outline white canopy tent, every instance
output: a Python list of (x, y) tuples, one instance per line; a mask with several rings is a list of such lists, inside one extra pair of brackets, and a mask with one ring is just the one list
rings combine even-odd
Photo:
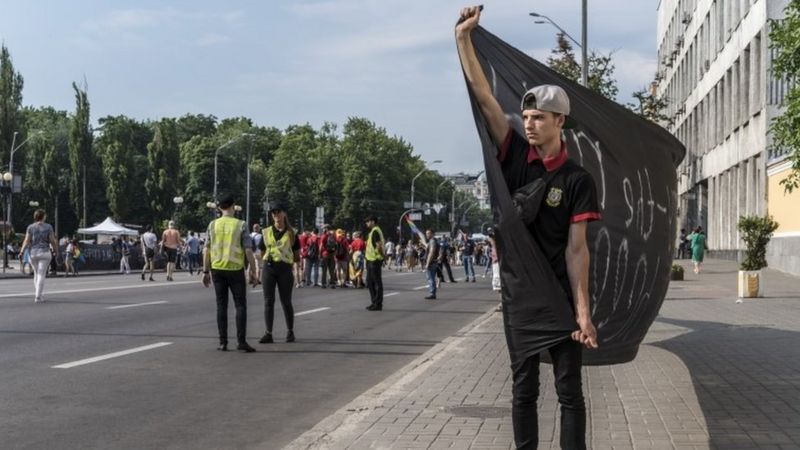
[(119, 236), (123, 235), (132, 236), (138, 236), (138, 231), (127, 228), (117, 223), (108, 216), (102, 223), (89, 228), (79, 228), (77, 231), (78, 234), (91, 234), (102, 235)]

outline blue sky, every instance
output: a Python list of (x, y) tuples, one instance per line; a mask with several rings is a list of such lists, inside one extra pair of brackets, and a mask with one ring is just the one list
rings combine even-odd
[[(436, 168), (443, 172), (478, 171), (483, 165), (453, 40), (453, 25), (464, 2), (447, 0), (229, 1), (82, 1), (0, 0), (0, 37), (10, 49), (15, 66), (25, 79), (24, 105), (50, 105), (60, 109), (75, 109), (71, 82), (87, 79), (93, 120), (108, 115), (124, 114), (141, 120), (194, 113), (213, 114), (220, 118), (246, 116), (261, 125), (280, 127), (308, 122), (317, 127), (327, 120), (342, 125), (349, 116), (364, 116), (411, 143), (424, 160), (444, 160)], [(616, 74), (620, 87), (619, 102), (630, 101), (630, 93), (646, 85), (656, 71), (656, 0), (589, 0), (589, 48), (604, 52), (615, 51)], [(550, 16), (576, 38), (580, 38), (580, 0), (554, 1), (486, 1), (481, 24), (519, 49), (544, 60), (555, 43), (555, 31), (550, 25), (536, 25), (528, 13), (533, 11)]]

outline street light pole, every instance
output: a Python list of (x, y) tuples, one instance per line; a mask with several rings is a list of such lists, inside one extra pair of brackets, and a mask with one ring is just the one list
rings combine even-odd
[(582, 85), (588, 88), (588, 56), (587, 51), (588, 29), (587, 6), (587, 0), (582, 0), (582, 35), (581, 39), (582, 43)]
[[(15, 143), (18, 132), (15, 131), (12, 139), (12, 143), (10, 155), (9, 166), (9, 173), (14, 174), (14, 154), (32, 137), (41, 133), (41, 130), (38, 130), (33, 133), (21, 143), (15, 147)], [(9, 193), (8, 205), (6, 213), (6, 222), (10, 224), (11, 218), (12, 207), (13, 201), (13, 184)]]
[[(414, 202), (415, 186), (415, 182), (417, 178), (421, 176), (424, 172), (428, 170), (428, 168), (426, 167), (423, 169), (417, 174), (412, 178), (411, 187), (411, 207), (413, 208), (415, 207)], [(443, 162), (440, 160), (435, 160), (430, 163), (430, 165), (441, 163)]]
[(252, 156), (253, 140), (254, 135), (250, 133), (244, 133), (240, 136), (247, 136), (250, 140), (250, 145), (248, 151), (247, 165), (246, 176), (246, 207), (245, 205), (246, 213), (245, 212), (246, 219), (246, 224), (249, 230), (250, 224), (250, 182), (251, 168), (250, 170)]
[(547, 16), (533, 12), (529, 13), (530, 16), (544, 20), (538, 20), (534, 23), (540, 24), (549, 23), (559, 30), (563, 35), (572, 41), (575, 45), (581, 49), (581, 85), (588, 86), (588, 50), (587, 46), (588, 34), (587, 0), (582, 0), (582, 29), (581, 44), (554, 21)]

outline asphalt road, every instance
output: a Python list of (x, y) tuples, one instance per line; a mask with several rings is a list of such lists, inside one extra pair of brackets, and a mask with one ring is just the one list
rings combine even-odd
[[(0, 280), (0, 447), (12, 449), (172, 449), (281, 448), (323, 419), (495, 305), (488, 278), (472, 283), (443, 284), (437, 301), (425, 301), (424, 275), (384, 271), (385, 299), (383, 312), (365, 311), (370, 296), (366, 290), (305, 288), (294, 291), (296, 343), (284, 343), (285, 327), (281, 307), (276, 305), (275, 345), (257, 344), (264, 331), (262, 294), (259, 287), (248, 295), (248, 339), (258, 353), (218, 352), (213, 290), (202, 288), (198, 278), (180, 272), (170, 284), (159, 274), (156, 282), (143, 282), (135, 275), (121, 275), (47, 279), (44, 304), (33, 303), (31, 279)], [(229, 314), (231, 344), (236, 345), (232, 304)]]

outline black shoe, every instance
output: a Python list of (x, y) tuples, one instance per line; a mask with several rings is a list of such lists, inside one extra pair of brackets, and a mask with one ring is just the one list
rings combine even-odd
[(476, 279), (474, 277), (471, 281), (474, 283), (475, 281), (476, 283)]
[(451, 280), (450, 283), (457, 283), (457, 281), (455, 280)]
[(141, 276), (142, 281), (146, 280), (145, 279), (145, 275), (146, 274), (142, 273)]
[(264, 344), (273, 343), (274, 341), (271, 333), (265, 333), (265, 334), (259, 341), (259, 343)]
[(336, 286), (335, 285), (331, 285), (330, 288), (332, 289), (336, 289)]
[(320, 287), (324, 289), (328, 287), (324, 285), (322, 285), (322, 286)]
[(366, 310), (371, 311), (380, 311), (382, 310), (382, 306), (379, 306), (372, 304), (368, 306), (367, 305)]
[(295, 336), (292, 330), (290, 330), (287, 332), (286, 341), (287, 343), (291, 342), (295, 342)]
[(218, 351), (228, 351), (228, 344), (226, 343), (220, 343), (220, 344), (217, 348)]
[(241, 343), (237, 345), (237, 350), (244, 353), (251, 353), (256, 351), (256, 349), (252, 347), (248, 344), (245, 342), (246, 343)]
[(149, 281), (155, 281), (153, 277), (151, 277), (150, 276)]
[(436, 296), (434, 295), (431, 295), (424, 297), (424, 299), (429, 300), (435, 300), (436, 298)]

